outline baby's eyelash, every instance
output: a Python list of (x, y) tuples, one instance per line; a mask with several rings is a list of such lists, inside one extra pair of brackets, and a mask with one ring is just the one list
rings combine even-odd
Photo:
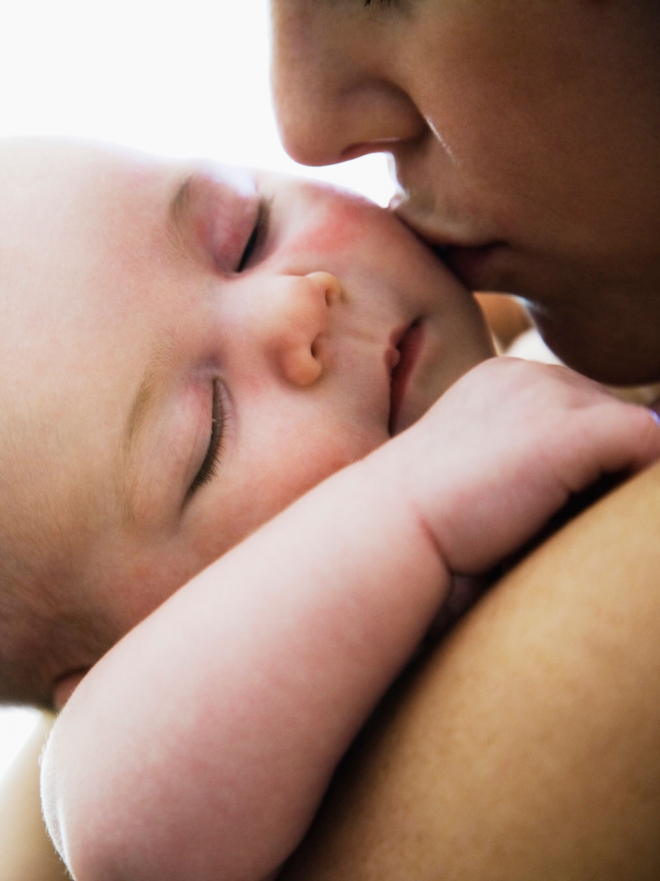
[(222, 388), (219, 380), (215, 379), (213, 383), (211, 433), (209, 443), (205, 457), (199, 470), (192, 483), (188, 492), (188, 497), (192, 496), (201, 486), (209, 482), (215, 475), (222, 450), (222, 443), (226, 426), (226, 413), (224, 405)]
[(262, 200), (259, 205), (256, 221), (239, 261), (238, 265), (235, 271), (239, 273), (244, 270), (265, 239), (268, 231), (269, 209), (270, 207), (268, 203)]

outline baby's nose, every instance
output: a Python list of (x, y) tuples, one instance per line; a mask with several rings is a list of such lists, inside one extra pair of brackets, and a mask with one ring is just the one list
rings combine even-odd
[(337, 278), (328, 272), (317, 271), (304, 276), (289, 276), (282, 280), (280, 289), (271, 303), (274, 307), (267, 329), (267, 347), (284, 379), (300, 388), (310, 386), (322, 376), (326, 366), (320, 341), (321, 336), (328, 333), (330, 310), (343, 296), (342, 288)]

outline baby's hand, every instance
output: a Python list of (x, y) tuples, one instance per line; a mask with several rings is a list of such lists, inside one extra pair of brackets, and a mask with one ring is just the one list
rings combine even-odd
[(660, 457), (660, 428), (653, 414), (644, 408), (619, 401), (599, 385), (565, 368), (497, 357), (478, 366), (456, 383), (419, 422), (387, 446), (398, 458), (404, 493), (421, 517), (447, 566), (454, 572), (471, 573), (483, 572), (520, 548), (568, 501), (571, 495), (587, 488), (605, 474), (633, 473)]

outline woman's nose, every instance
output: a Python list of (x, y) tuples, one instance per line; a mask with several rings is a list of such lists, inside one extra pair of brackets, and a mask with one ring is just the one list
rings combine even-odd
[(322, 338), (328, 334), (330, 323), (330, 312), (343, 297), (341, 284), (333, 274), (319, 271), (303, 276), (283, 276), (265, 293), (264, 298), (260, 298), (257, 322), (260, 329), (259, 333), (265, 356), (284, 380), (300, 388), (312, 385), (322, 376), (327, 365)]
[(313, 8), (304, 14), (289, 10), (289, 4), (272, 3), (272, 87), (278, 125), (285, 150), (298, 162), (316, 166), (336, 163), (372, 152), (389, 152), (398, 143), (419, 137), (425, 129), (425, 122), (412, 101), (396, 83), (381, 76), (375, 62), (342, 45), (342, 41), (328, 31), (326, 19)]

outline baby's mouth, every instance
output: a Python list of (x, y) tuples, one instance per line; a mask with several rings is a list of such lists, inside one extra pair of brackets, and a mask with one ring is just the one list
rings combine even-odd
[(390, 409), (388, 425), (388, 429), (391, 436), (397, 433), (399, 419), (405, 396), (413, 370), (418, 359), (422, 344), (423, 334), (421, 319), (417, 319), (410, 325), (397, 342), (390, 375)]

